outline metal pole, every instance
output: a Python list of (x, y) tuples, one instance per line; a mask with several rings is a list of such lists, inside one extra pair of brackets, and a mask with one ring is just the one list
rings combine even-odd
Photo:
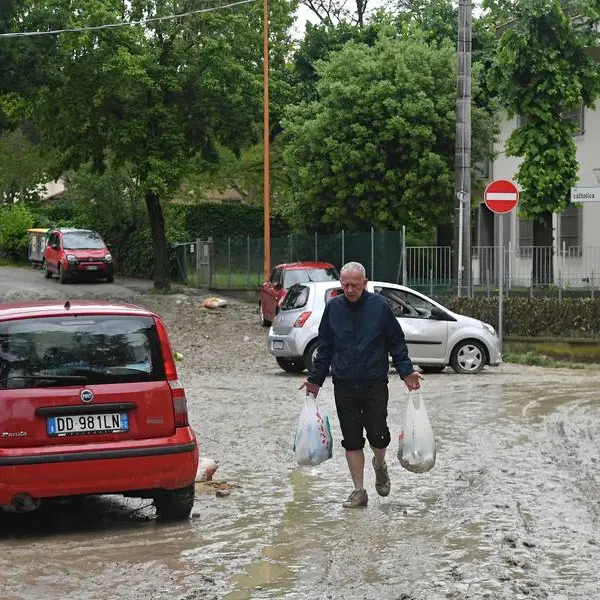
[(472, 0), (459, 0), (458, 11), (457, 72), (456, 128), (455, 159), (455, 185), (458, 219), (458, 243), (459, 249), (457, 255), (458, 296), (461, 296), (463, 283), (467, 291), (471, 289), (472, 268), (471, 259), (471, 226), (470, 222), (471, 206), (471, 66), (472, 32), (471, 28)]
[(407, 286), (407, 263), (406, 265), (407, 258), (406, 235), (406, 228), (403, 224), (402, 229), (402, 285)]
[(500, 349), (502, 350), (503, 336), (503, 297), (504, 275), (504, 251), (503, 228), (504, 215), (499, 215), (499, 263), (498, 267), (499, 277), (498, 306), (498, 333), (500, 345)]
[(269, 121), (269, 46), (268, 42), (269, 32), (269, 15), (268, 0), (263, 0), (263, 75), (264, 79), (263, 88), (263, 132), (264, 172), (263, 174), (264, 184), (264, 272), (265, 280), (269, 278), (271, 269), (270, 226), (270, 171), (269, 132), (270, 128)]
[(375, 275), (374, 274), (374, 229), (375, 228), (371, 227), (371, 280), (374, 280)]

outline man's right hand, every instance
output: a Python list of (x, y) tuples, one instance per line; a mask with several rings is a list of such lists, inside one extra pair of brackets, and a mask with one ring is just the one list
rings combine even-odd
[(320, 389), (320, 386), (307, 380), (301, 385), (299, 389), (302, 390), (300, 389), (306, 388), (306, 395), (312, 394), (316, 399)]

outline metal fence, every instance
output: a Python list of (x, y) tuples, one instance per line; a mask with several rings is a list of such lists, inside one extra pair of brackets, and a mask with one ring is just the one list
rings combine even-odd
[[(445, 297), (458, 294), (453, 248), (441, 246), (405, 247), (403, 232), (372, 232), (366, 233), (341, 233), (330, 235), (315, 234), (308, 236), (291, 235), (271, 240), (271, 264), (308, 260), (328, 261), (339, 267), (350, 260), (359, 261), (366, 267), (368, 279), (402, 283), (435, 297)], [(499, 246), (476, 246), (472, 248), (472, 288), (461, 290), (461, 295), (490, 294), (499, 287), (500, 253), (504, 262), (504, 289), (507, 294), (560, 295), (564, 292), (594, 295), (600, 284), (600, 246), (585, 246), (557, 249), (553, 247), (515, 247), (508, 245), (501, 250)], [(207, 241), (201, 239), (174, 247), (173, 278), (192, 286), (211, 287), (217, 289), (257, 289), (264, 279), (263, 268), (264, 242), (262, 238), (231, 237)]]

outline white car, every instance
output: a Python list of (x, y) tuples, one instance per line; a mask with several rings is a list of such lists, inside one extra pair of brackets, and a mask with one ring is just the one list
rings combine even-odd
[[(448, 364), (456, 373), (471, 374), (480, 372), (486, 365), (497, 366), (502, 363), (499, 339), (493, 327), (479, 320), (455, 313), (417, 291), (402, 285), (384, 282), (368, 281), (367, 291), (378, 293), (386, 297), (404, 332), (411, 361), (426, 373), (441, 372)], [(311, 366), (318, 348), (318, 329), (325, 305), (334, 295), (343, 293), (339, 282), (328, 281), (293, 285), (289, 290), (279, 312), (274, 319), (268, 335), (268, 347), (271, 354), (275, 356), (280, 367), (286, 371), (299, 373)]]

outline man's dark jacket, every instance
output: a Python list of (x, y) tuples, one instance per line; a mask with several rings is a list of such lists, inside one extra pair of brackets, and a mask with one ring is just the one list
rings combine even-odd
[(389, 354), (400, 377), (408, 376), (414, 370), (408, 354), (404, 334), (386, 299), (380, 295), (364, 291), (360, 299), (354, 303), (350, 302), (342, 295), (334, 298), (326, 305), (319, 327), (319, 348), (318, 353), (307, 380), (321, 387), (331, 367), (333, 384), (362, 384), (381, 381), (388, 382)]

